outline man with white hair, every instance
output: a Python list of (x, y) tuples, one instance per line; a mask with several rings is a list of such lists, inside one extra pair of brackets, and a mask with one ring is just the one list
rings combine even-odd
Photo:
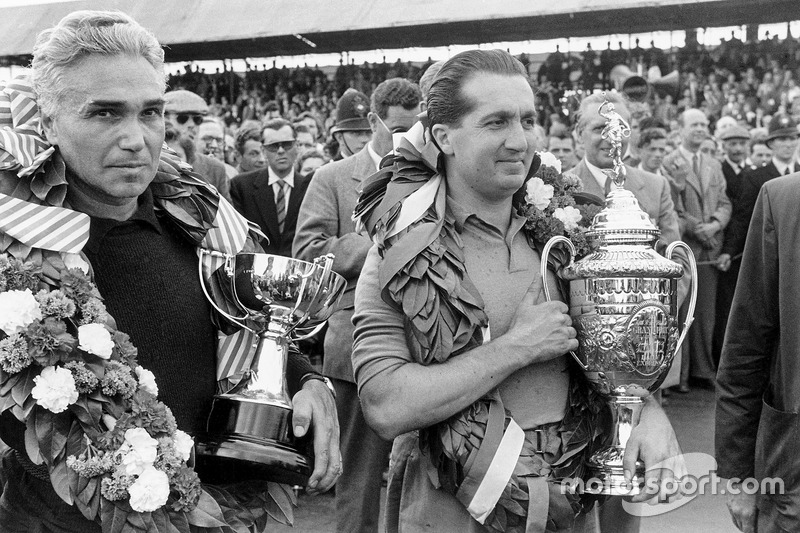
[[(165, 128), (163, 50), (154, 35), (121, 12), (80, 11), (69, 14), (53, 28), (40, 33), (33, 51), (33, 89), (38, 107), (10, 109), (15, 124), (5, 132), (12, 134), (19, 122), (41, 123), (44, 136), (37, 140), (38, 155), (53, 162), (42, 167), (43, 184), (59, 188), (41, 200), (29, 195), (17, 199), (33, 209), (47, 207), (84, 213), (89, 241), (80, 249), (110, 315), (138, 348), (138, 361), (153, 372), (159, 385), (159, 399), (170, 407), (178, 426), (190, 434), (204, 433), (213, 396), (223, 384), (217, 380), (217, 361), (229, 336), (220, 331), (197, 274), (198, 246), (214, 246), (227, 253), (255, 250), (251, 228), (216, 191), (182, 168), (172, 156), (162, 154)], [(25, 427), (9, 409), (2, 414), (0, 436), (13, 449), (3, 454), (0, 469), (0, 530), (4, 533), (85, 533), (102, 531), (99, 523), (86, 519), (78, 508), (63, 501), (50, 481), (59, 478), (44, 465), (35, 465), (26, 450)], [(289, 358), (288, 383), (293, 394), (295, 435), (303, 436), (313, 427), (316, 466), (307, 486), (312, 492), (330, 488), (339, 474), (338, 427), (332, 394), (304, 356), (294, 353)], [(29, 241), (6, 224), (0, 232), (1, 251), (41, 267), (45, 250), (31, 248)], [(0, 198), (31, 187), (31, 176), (19, 178), (16, 172), (0, 172)], [(205, 237), (213, 228), (222, 245), (206, 245)], [(112, 517), (101, 513), (104, 531), (112, 527)], [(186, 201), (206, 206), (203, 210), (184, 209)], [(68, 424), (78, 423), (72, 411), (62, 414)], [(101, 424), (100, 415), (91, 415), (92, 424)], [(66, 251), (47, 249), (63, 258)], [(226, 228), (219, 228), (220, 217), (226, 218)], [(103, 417), (100, 432), (110, 427)]]

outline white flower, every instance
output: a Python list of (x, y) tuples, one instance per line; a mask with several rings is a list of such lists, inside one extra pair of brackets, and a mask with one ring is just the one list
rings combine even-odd
[(42, 319), (42, 314), (39, 305), (30, 289), (25, 289), (24, 291), (14, 290), (0, 293), (0, 330), (3, 330), (9, 336), (23, 331), (33, 322)]
[(194, 443), (193, 439), (186, 433), (180, 430), (176, 430), (173, 441), (174, 447), (176, 451), (183, 459), (185, 461), (189, 460)]
[(166, 504), (170, 491), (168, 476), (163, 472), (158, 470), (151, 465), (142, 471), (136, 480), (128, 489), (130, 497), (129, 503), (132, 509), (137, 512), (150, 512), (155, 511), (162, 507)]
[(76, 402), (79, 395), (71, 372), (65, 368), (49, 366), (44, 368), (41, 374), (34, 378), (35, 385), (31, 392), (32, 397), (37, 400), (39, 405), (55, 413), (63, 412), (70, 405)]
[(79, 344), (79, 348), (105, 359), (109, 359), (112, 353), (114, 347), (114, 343), (108, 330), (101, 324), (94, 323), (80, 326), (78, 329)]
[(571, 231), (577, 228), (582, 216), (580, 211), (574, 207), (570, 206), (562, 208), (556, 208), (554, 211), (553, 216), (563, 223), (567, 231)]
[(158, 387), (154, 375), (151, 371), (146, 369), (141, 366), (137, 366), (135, 370), (140, 388), (156, 396), (158, 395)]
[(77, 269), (81, 270), (85, 274), (89, 274), (89, 265), (79, 254), (71, 253), (65, 253), (63, 257), (64, 264), (67, 269)]
[(526, 202), (533, 205), (541, 210), (545, 209), (549, 204), (554, 194), (554, 187), (551, 185), (545, 185), (542, 179), (535, 177), (529, 180), (526, 185), (526, 194), (525, 198)]
[(125, 467), (125, 471), (127, 475), (140, 475), (147, 467), (151, 467), (156, 459), (158, 442), (148, 434), (146, 430), (142, 428), (132, 428), (125, 431), (125, 440), (123, 446), (119, 448), (119, 453), (123, 455), (122, 463)]
[(555, 169), (557, 173), (561, 174), (561, 163), (559, 159), (550, 152), (540, 152), (539, 155), (541, 159), (541, 164), (545, 166), (551, 167)]

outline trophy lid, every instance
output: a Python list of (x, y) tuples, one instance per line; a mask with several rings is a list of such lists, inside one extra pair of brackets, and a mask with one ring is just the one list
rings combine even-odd
[(621, 188), (617, 188), (608, 194), (605, 206), (594, 218), (587, 235), (598, 238), (601, 244), (654, 244), (660, 236), (660, 231), (651, 220), (647, 213), (642, 210), (637, 199), (631, 191)]

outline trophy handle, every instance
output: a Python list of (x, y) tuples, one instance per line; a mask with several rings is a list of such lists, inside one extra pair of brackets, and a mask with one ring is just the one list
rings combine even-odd
[(681, 241), (676, 241), (667, 246), (665, 258), (672, 260), (673, 251), (677, 248), (683, 248), (688, 255), (690, 271), (692, 276), (691, 283), (692, 288), (691, 291), (689, 306), (686, 319), (683, 330), (676, 344), (675, 353), (679, 350), (693, 322), (698, 290), (696, 261), (693, 253), (690, 247), (685, 243)]
[(225, 262), (224, 267), (232, 279), (234, 273), (232, 264), (233, 256), (219, 252), (199, 248), (199, 259), (198, 264), (200, 283), (203, 292), (207, 300), (217, 312), (235, 324), (253, 333), (258, 334), (258, 332), (254, 330), (245, 323), (246, 317), (237, 317), (230, 314), (219, 306), (208, 292), (203, 271), (203, 261), (205, 254), (213, 257), (224, 258)]
[[(574, 262), (577, 252), (575, 247), (571, 240), (563, 236), (554, 236), (547, 242), (542, 251), (541, 264), (541, 274), (543, 286), (543, 291), (546, 301), (552, 301), (550, 296), (547, 278), (548, 270), (548, 259), (552, 248), (561, 243), (566, 244), (570, 252), (570, 265)], [(578, 355), (570, 349), (570, 353), (575, 361), (580, 365), (583, 370), (588, 370), (588, 365), (582, 361)]]

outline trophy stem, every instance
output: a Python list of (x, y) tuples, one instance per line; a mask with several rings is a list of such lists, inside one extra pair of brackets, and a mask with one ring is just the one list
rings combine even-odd
[(633, 429), (638, 423), (644, 404), (643, 398), (635, 396), (611, 396), (608, 401), (613, 416), (612, 440), (607, 447), (599, 450), (592, 455), (588, 462), (592, 480), (585, 484), (585, 493), (622, 496), (626, 495), (630, 496), (638, 494), (642, 490), (644, 483), (644, 464), (640, 461), (636, 462), (636, 471), (630, 483), (626, 482), (624, 478), (623, 462), (624, 452)]
[(288, 358), (288, 341), (286, 337), (277, 333), (267, 330), (259, 334), (259, 339), (251, 368), (248, 384), (241, 390), (237, 392), (237, 396), (260, 402), (291, 409), (291, 403), (285, 378), (286, 369)]

